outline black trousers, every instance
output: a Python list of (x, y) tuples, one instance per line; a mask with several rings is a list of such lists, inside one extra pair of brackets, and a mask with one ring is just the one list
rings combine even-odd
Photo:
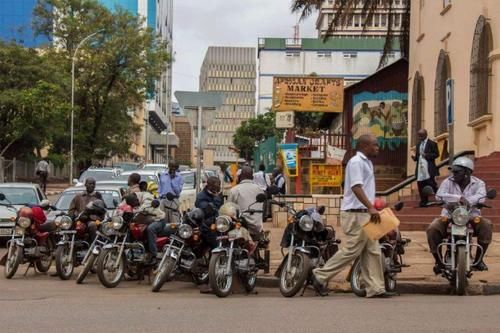
[(434, 177), (430, 177), (429, 179), (423, 181), (419, 181), (417, 182), (420, 198), (420, 205), (425, 205), (428, 201), (428, 197), (423, 194), (423, 188), (426, 186), (431, 186), (435, 194), (436, 192), (437, 194), (438, 187)]

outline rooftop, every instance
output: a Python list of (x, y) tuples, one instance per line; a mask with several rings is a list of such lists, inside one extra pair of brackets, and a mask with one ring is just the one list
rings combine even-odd
[[(259, 38), (259, 52), (262, 50), (378, 50), (382, 51), (385, 42), (385, 38), (375, 37), (331, 37), (325, 41), (319, 38), (304, 38), (300, 39), (288, 38)], [(395, 38), (393, 45), (393, 50), (399, 50), (399, 41)]]

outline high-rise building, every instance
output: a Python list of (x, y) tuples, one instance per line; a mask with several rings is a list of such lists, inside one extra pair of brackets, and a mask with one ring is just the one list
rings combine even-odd
[(205, 92), (222, 92), (225, 96), (224, 104), (215, 113), (215, 119), (207, 131), (206, 149), (214, 151), (214, 162), (235, 162), (239, 155), (229, 148), (233, 145), (233, 134), (243, 121), (253, 117), (255, 112), (256, 72), (256, 49), (249, 47), (212, 47), (208, 48), (201, 68), (199, 90)]
[(0, 40), (7, 41), (14, 41), (27, 47), (37, 47), (50, 42), (45, 36), (35, 36), (32, 27), (33, 10), (38, 0), (0, 0)]
[[(381, 8), (377, 10), (372, 17), (367, 17), (362, 11), (365, 1), (359, 0), (356, 7), (352, 9), (354, 15), (348, 21), (346, 26), (342, 26), (330, 35), (337, 36), (348, 37), (364, 35), (363, 36), (383, 37), (386, 35), (389, 18), (387, 9)], [(324, 37), (333, 19), (336, 12), (336, 3), (340, 0), (326, 0), (322, 3), (316, 23), (316, 27), (319, 37)], [(393, 0), (392, 7), (392, 28), (396, 36), (401, 34), (403, 17), (406, 11), (407, 3), (408, 0)]]

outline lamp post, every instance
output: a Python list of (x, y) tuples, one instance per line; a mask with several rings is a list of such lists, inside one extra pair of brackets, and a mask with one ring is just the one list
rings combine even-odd
[(72, 69), (71, 73), (72, 77), (71, 82), (71, 114), (70, 137), (70, 177), (69, 181), (71, 186), (73, 179), (73, 171), (74, 151), (73, 147), (74, 137), (74, 100), (75, 78), (75, 66), (76, 56), (79, 49), (85, 42), (94, 36), (104, 31), (103, 29), (100, 30), (89, 35), (82, 39), (75, 49), (72, 59)]

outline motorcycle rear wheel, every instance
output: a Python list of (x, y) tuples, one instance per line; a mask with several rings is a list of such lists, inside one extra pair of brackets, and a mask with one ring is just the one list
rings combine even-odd
[(460, 296), (465, 295), (466, 291), (467, 280), (466, 255), (464, 246), (458, 246), (457, 249), (457, 267), (455, 279), (455, 286), (456, 294)]
[(70, 279), (72, 275), (74, 270), (76, 255), (75, 250), (73, 253), (73, 258), (69, 258), (70, 249), (70, 245), (62, 245), (58, 246), (55, 252), (55, 259), (56, 269), (57, 273), (61, 280), (66, 280)]
[(296, 295), (303, 287), (309, 274), (310, 268), (310, 257), (303, 253), (298, 252), (293, 254), (292, 254), (290, 275), (286, 268), (286, 263), (288, 259), (288, 255), (283, 258), (283, 266), (281, 270), (280, 278), (279, 283), (280, 293), (285, 297), (292, 297)]
[(353, 265), (352, 270), (350, 281), (351, 288), (354, 294), (359, 297), (366, 297), (366, 291), (364, 283), (361, 276), (361, 262), (359, 256), (355, 261)]
[(253, 291), (255, 289), (257, 280), (257, 276), (256, 272), (252, 272), (242, 275), (242, 281), (246, 292), (249, 293)]
[(162, 265), (158, 268), (158, 272), (155, 277), (152, 284), (152, 290), (153, 292), (157, 292), (161, 289), (164, 284), (168, 279), (175, 268), (176, 262), (173, 258), (169, 257), (167, 259), (166, 257), (164, 264)]
[(230, 268), (231, 263), (228, 261), (228, 257), (226, 253), (222, 252), (212, 254), (209, 266), (209, 280), (210, 286), (215, 293), (219, 297), (227, 297), (231, 293), (232, 287), (233, 277), (232, 273), (228, 275), (225, 272), (228, 264)]
[(48, 241), (47, 249), (46, 249), (49, 253), (44, 255), (40, 258), (35, 261), (35, 266), (38, 271), (42, 273), (46, 273), (50, 268), (52, 264), (53, 258), (52, 253), (53, 255), (53, 247), (52, 242)]
[[(119, 248), (112, 248), (110, 249), (104, 249), (98, 258), (97, 268), (97, 272), (99, 280), (104, 287), (110, 288), (114, 288), (118, 286), (122, 279), (125, 271), (125, 259), (123, 255), (121, 257), (119, 262), (116, 262), (119, 252)], [(118, 264), (116, 268), (112, 267), (116, 264)], [(109, 274), (110, 276), (106, 275)]]
[(19, 246), (18, 246), (14, 243), (8, 247), (10, 251), (7, 255), (7, 260), (4, 267), (4, 272), (6, 279), (10, 279), (14, 276), (18, 269), (23, 257), (23, 247)]
[(88, 274), (92, 269), (97, 258), (97, 255), (92, 253), (91, 253), (84, 264), (83, 268), (80, 272), (77, 278), (76, 283), (81, 285)]

